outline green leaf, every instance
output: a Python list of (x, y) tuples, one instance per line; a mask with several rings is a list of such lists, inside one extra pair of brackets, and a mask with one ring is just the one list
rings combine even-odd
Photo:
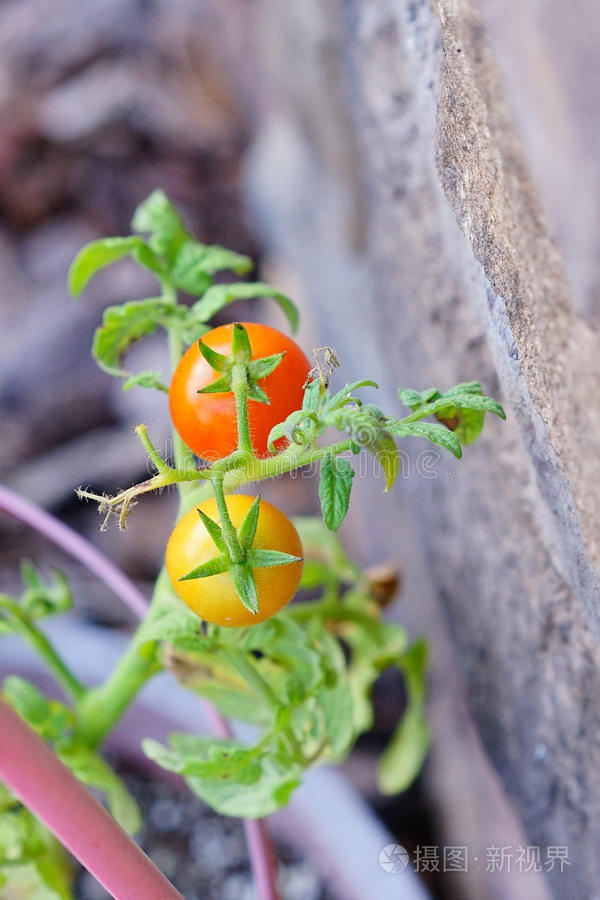
[(313, 559), (305, 559), (300, 584), (299, 586), (301, 590), (311, 590), (317, 587), (324, 586), (331, 581), (331, 574), (329, 569), (325, 562)]
[(379, 461), (386, 477), (386, 491), (390, 489), (396, 478), (399, 470), (399, 457), (395, 443), (388, 427), (389, 421), (378, 407), (372, 404), (363, 404), (355, 398), (351, 397), (349, 391), (358, 384), (364, 383), (349, 385), (329, 400), (321, 414), (321, 419), (324, 424), (346, 432), (356, 444), (368, 450)]
[(226, 393), (231, 391), (232, 383), (231, 374), (227, 373), (227, 374), (219, 378), (210, 384), (198, 390), (197, 393), (209, 394), (218, 393)]
[(46, 740), (56, 743), (69, 739), (74, 726), (74, 714), (67, 706), (44, 696), (34, 685), (20, 676), (11, 675), (6, 677), (3, 683), (3, 693), (6, 700), (25, 721), (39, 734)]
[(169, 607), (167, 611), (157, 618), (150, 621), (147, 618), (137, 636), (141, 647), (148, 643), (159, 640), (173, 642), (180, 636), (193, 636), (201, 646), (206, 646), (207, 639), (200, 630), (200, 623), (198, 618), (183, 602), (176, 606)]
[(44, 853), (39, 855), (32, 859), (31, 863), (41, 883), (34, 895), (28, 895), (30, 900), (48, 900), (56, 898), (60, 900), (72, 900), (72, 895), (67, 882), (70, 881), (70, 874), (69, 865), (60, 850), (56, 854)]
[(4, 876), (0, 872), (0, 887), (5, 887), (6, 891), (2, 896), (8, 898), (26, 898), (26, 900), (73, 900), (73, 896), (67, 884), (67, 878), (70, 882), (66, 864), (59, 865), (44, 857), (36, 856), (22, 864), (16, 864), (12, 861), (7, 865)]
[(248, 510), (240, 526), (238, 536), (242, 549), (247, 550), (252, 546), (256, 533), (258, 523), (260, 508), (261, 494), (256, 496)]
[(229, 741), (179, 734), (170, 736), (171, 751), (152, 740), (143, 741), (144, 753), (167, 770), (183, 774), (192, 790), (220, 814), (241, 817), (257, 818), (270, 814), (286, 803), (292, 791), (299, 783), (300, 772), (297, 766), (279, 760), (275, 752), (258, 757), (255, 748), (248, 748), (236, 741)]
[(399, 471), (399, 454), (394, 439), (388, 430), (381, 430), (376, 433), (373, 441), (365, 447), (375, 456), (382, 468), (386, 479), (386, 483), (385, 492), (389, 491), (396, 479)]
[(485, 412), (490, 412), (505, 420), (506, 416), (501, 405), (491, 398), (484, 396), (479, 382), (474, 381), (457, 385), (442, 395), (437, 389), (430, 389), (420, 394), (415, 391), (398, 390), (401, 402), (413, 409), (413, 414), (400, 421), (404, 423), (409, 423), (433, 415), (449, 429), (454, 432), (461, 443), (466, 445), (475, 441), (483, 428)]
[(355, 474), (351, 464), (345, 459), (341, 457), (336, 457), (333, 453), (329, 453), (321, 460), (319, 494), (324, 522), (328, 529), (335, 531), (339, 528), (348, 510), (352, 482)]
[(262, 388), (256, 383), (249, 383), (247, 395), (248, 400), (252, 400), (263, 404), (270, 405), (270, 401), (269, 398)]
[(226, 553), (227, 549), (221, 526), (207, 515), (204, 511), (197, 507), (197, 511), (205, 527), (218, 550), (222, 553)]
[[(460, 383), (450, 389), (442, 395), (446, 397), (450, 397), (454, 394), (466, 394), (483, 395), (483, 391), (479, 381), (468, 382)], [(431, 390), (423, 393), (435, 395), (430, 397), (426, 402), (438, 396), (439, 392), (434, 389), (429, 389)]]
[(22, 898), (28, 900), (74, 900), (67, 884), (71, 881), (71, 872), (66, 855), (61, 846), (48, 831), (4, 786), (0, 785), (0, 890), (1, 898)]
[(352, 396), (352, 392), (357, 389), (364, 387), (373, 387), (377, 389), (378, 385), (373, 380), (365, 379), (347, 384), (333, 396), (324, 396), (324, 400), (323, 407), (326, 412), (330, 412), (351, 403), (362, 405), (362, 401)]
[(302, 561), (301, 558), (281, 551), (271, 550), (252, 549), (247, 552), (247, 562), (252, 568), (275, 567)]
[(312, 560), (318, 560), (323, 562), (332, 576), (339, 582), (353, 583), (362, 579), (362, 573), (358, 566), (348, 557), (337, 535), (326, 528), (321, 518), (310, 516), (300, 516), (293, 519), (293, 523), (300, 537), (304, 550), (305, 566)]
[(105, 795), (108, 808), (115, 819), (128, 834), (135, 834), (141, 829), (142, 823), (141, 815), (137, 805), (123, 783), (108, 765), (96, 754), (83, 745), (73, 745), (58, 751), (58, 755), (62, 761), (80, 781), (89, 786), (98, 789)]
[(70, 293), (76, 297), (80, 295), (93, 275), (107, 266), (127, 256), (131, 256), (141, 265), (160, 275), (162, 271), (162, 266), (152, 251), (139, 236), (135, 236), (129, 237), (111, 237), (92, 242), (83, 247), (76, 256), (69, 269), (68, 282)]
[[(253, 764), (252, 781), (260, 776), (260, 768), (254, 768), (256, 755), (253, 750), (238, 742), (227, 739), (218, 739), (175, 733), (169, 737), (171, 749), (165, 747), (152, 739), (146, 739), (143, 743), (144, 752), (164, 769), (183, 775), (191, 775), (201, 777), (226, 777), (234, 774), (238, 775), (240, 769), (246, 768), (249, 763)], [(244, 780), (248, 779), (247, 772)]]
[(296, 307), (290, 299), (270, 285), (259, 283), (240, 283), (220, 285), (214, 285), (207, 290), (202, 299), (197, 302), (192, 308), (197, 319), (203, 322), (210, 320), (215, 314), (229, 304), (240, 299), (271, 298), (276, 301), (288, 319), (292, 332), (296, 331), (298, 323), (298, 312)]
[(202, 264), (204, 271), (211, 275), (225, 271), (231, 271), (239, 275), (245, 275), (252, 271), (254, 264), (252, 259), (246, 255), (222, 247), (217, 245), (205, 245), (197, 244), (196, 247), (201, 247), (204, 253), (204, 258)]
[(304, 390), (302, 410), (308, 413), (316, 413), (318, 409), (322, 394), (323, 393), (327, 393), (322, 391), (322, 385), (319, 379), (311, 380), (305, 387)]
[(400, 667), (404, 674), (407, 694), (407, 707), (380, 761), (378, 773), (378, 785), (383, 794), (394, 794), (407, 789), (421, 770), (429, 745), (429, 729), (425, 717), (425, 678), (427, 659), (427, 647), (425, 641), (417, 641), (404, 653), (399, 662)]
[(238, 686), (233, 686), (211, 677), (204, 677), (192, 675), (183, 682), (186, 688), (192, 690), (212, 703), (224, 716), (229, 717), (241, 722), (248, 722), (259, 725), (263, 725), (269, 720), (270, 712), (251, 692)]
[[(323, 662), (322, 657), (311, 635), (296, 623), (287, 612), (283, 611), (276, 616), (245, 631), (239, 640), (239, 646), (247, 652), (258, 651), (263, 655), (253, 661), (264, 676), (269, 678), (274, 690), (278, 692), (278, 685), (284, 692), (286, 683), (290, 675), (302, 683), (305, 694), (315, 689), (323, 679)], [(287, 702), (286, 696), (281, 699)]]
[(234, 564), (229, 570), (235, 589), (243, 604), (251, 613), (255, 614), (259, 613), (258, 596), (255, 582), (250, 566), (246, 564)]
[(125, 380), (122, 386), (123, 391), (127, 391), (136, 386), (147, 388), (153, 388), (169, 394), (169, 388), (163, 383), (161, 373), (154, 371), (144, 371), (131, 376)]
[(146, 233), (150, 234), (149, 244), (154, 252), (164, 257), (169, 266), (173, 264), (181, 247), (188, 237), (188, 233), (178, 212), (162, 190), (156, 190), (135, 210), (132, 222), (132, 230), (139, 233)]
[(229, 570), (231, 566), (230, 559), (224, 555), (220, 555), (206, 562), (195, 568), (178, 579), (178, 581), (185, 581), (203, 578), (221, 574)]
[(500, 404), (492, 398), (479, 395), (470, 392), (462, 393), (452, 391), (415, 410), (414, 414), (401, 421), (415, 421), (421, 416), (439, 413), (450, 407), (466, 410), (467, 409), (477, 411), (494, 413), (502, 419), (506, 419), (506, 414)]
[(108, 307), (104, 312), (102, 325), (95, 331), (92, 354), (99, 366), (110, 374), (122, 376), (130, 374), (122, 369), (120, 363), (121, 356), (131, 343), (154, 332), (165, 320), (165, 315), (171, 310), (171, 304), (159, 297), (140, 301), (132, 301), (119, 306)]
[(197, 296), (203, 294), (212, 283), (211, 277), (201, 264), (205, 254), (205, 248), (192, 240), (185, 240), (178, 249), (169, 274), (177, 288), (185, 292)]
[(484, 411), (465, 408), (453, 407), (445, 407), (436, 412), (435, 416), (443, 425), (454, 433), (463, 445), (467, 445), (473, 443), (479, 436), (483, 428), (485, 415)]
[[(416, 390), (399, 388), (397, 393), (402, 404), (414, 410), (421, 406), (426, 402), (423, 398), (422, 394)], [(439, 392), (435, 392), (439, 395)]]
[(277, 452), (275, 445), (278, 441), (287, 436), (287, 426), (285, 422), (277, 425), (272, 428), (269, 434), (267, 443), (269, 451), (273, 454)]
[(51, 580), (44, 580), (38, 573), (34, 565), (29, 560), (25, 559), (21, 561), (21, 577), (25, 589), (18, 603), (25, 613), (33, 618), (41, 618), (51, 614), (63, 613), (72, 607), (72, 596), (66, 576), (58, 570), (53, 571)]
[(198, 341), (198, 347), (201, 354), (211, 367), (214, 370), (221, 373), (229, 372), (232, 364), (232, 359), (229, 357), (219, 353), (211, 348), (211, 347), (200, 339)]
[(253, 269), (253, 263), (250, 258), (218, 246), (207, 246), (193, 240), (188, 239), (180, 246), (170, 273), (173, 280), (177, 287), (190, 294), (201, 295), (212, 285), (212, 274), (223, 271), (233, 271), (237, 274), (244, 275)]
[(248, 367), (250, 376), (254, 381), (258, 381), (266, 377), (274, 371), (279, 365), (285, 356), (285, 352), (254, 360), (250, 362)]
[(443, 426), (419, 421), (407, 423), (403, 420), (395, 422), (391, 421), (388, 422), (387, 427), (390, 433), (398, 437), (402, 438), (410, 436), (423, 437), (431, 442), (440, 446), (452, 453), (455, 457), (460, 458), (462, 455), (462, 448), (459, 440), (455, 434)]
[(233, 326), (232, 333), (232, 357), (235, 362), (249, 363), (252, 355), (252, 350), (248, 334), (246, 328), (240, 323), (235, 322)]
[(6, 677), (3, 683), (3, 693), (9, 704), (37, 731), (42, 730), (51, 716), (50, 705), (48, 699), (33, 685), (21, 676), (12, 675)]
[(193, 308), (180, 305), (176, 308), (176, 318), (172, 318), (171, 322), (176, 328), (184, 344), (189, 345), (193, 343), (205, 334), (211, 329), (210, 326), (199, 320), (194, 313)]
[(407, 637), (405, 629), (393, 623), (373, 620), (374, 628), (366, 628), (362, 622), (355, 620), (341, 625), (344, 640), (351, 652), (351, 658), (348, 668), (348, 678), (353, 697), (353, 718), (356, 734), (369, 730), (373, 722), (373, 710), (371, 700), (371, 689), (382, 671), (389, 666), (396, 663), (407, 648)]
[(352, 712), (352, 696), (345, 673), (345, 658), (339, 642), (325, 629), (321, 627), (314, 638), (321, 652), (322, 679), (303, 704), (295, 710), (292, 719), (292, 726), (297, 739), (302, 744), (304, 753), (310, 758), (317, 753), (319, 760), (338, 761), (346, 755), (355, 737)]

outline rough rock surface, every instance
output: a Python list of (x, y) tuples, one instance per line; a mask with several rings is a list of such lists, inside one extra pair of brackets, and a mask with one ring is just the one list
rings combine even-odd
[[(508, 423), (489, 422), (481, 442), (467, 451), (459, 467), (440, 459), (435, 479), (409, 474), (401, 500), (373, 503), (372, 491), (357, 483), (364, 523), (354, 518), (347, 533), (365, 557), (390, 551), (407, 566), (407, 614), (427, 626), (444, 662), (434, 661), (434, 691), (450, 683), (444, 651), (444, 631), (450, 630), (468, 704), (485, 747), (531, 845), (568, 847), (571, 865), (561, 874), (556, 865), (545, 880), (555, 897), (596, 897), (599, 872), (600, 794), (598, 732), (600, 717), (597, 469), (600, 445), (600, 347), (592, 316), (580, 317), (566, 284), (561, 257), (549, 230), (531, 174), (537, 157), (525, 157), (477, 6), (468, 0), (394, 2), (355, 0), (324, 6), (312, 1), (295, 8), (263, 2), (254, 46), (265, 67), (262, 124), (249, 164), (249, 194), (273, 252), (287, 259), (292, 278), (301, 278), (307, 307), (325, 341), (336, 346), (345, 364), (343, 377), (372, 376), (381, 384), (382, 405), (393, 403), (396, 385), (422, 388), (476, 378), (507, 404)], [(441, 722), (429, 776), (446, 816), (447, 843), (480, 843), (490, 832), (490, 804), (461, 796), (472, 760), (447, 718)], [(464, 888), (475, 896), (543, 896), (544, 886), (502, 883), (496, 872)], [(493, 842), (514, 846), (518, 830), (506, 806), (506, 831)], [(454, 746), (455, 773), (438, 758)], [(453, 714), (465, 716), (458, 699)]]

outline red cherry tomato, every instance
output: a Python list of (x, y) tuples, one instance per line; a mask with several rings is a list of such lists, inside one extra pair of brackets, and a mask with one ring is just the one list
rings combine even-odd
[[(185, 353), (173, 374), (169, 394), (171, 418), (180, 436), (195, 454), (210, 462), (228, 455), (237, 448), (237, 422), (234, 393), (197, 394), (198, 390), (212, 383), (221, 375), (203, 358), (196, 341)], [(302, 405), (303, 387), (310, 369), (310, 363), (300, 347), (289, 337), (275, 329), (259, 323), (242, 323), (247, 331), (254, 360), (286, 351), (283, 360), (273, 372), (258, 383), (270, 399), (269, 405), (252, 400), (248, 401), (249, 424), (252, 443), (257, 457), (264, 458), (270, 455), (267, 445), (268, 435), (273, 427)], [(203, 336), (202, 341), (220, 354), (230, 356), (233, 325), (228, 324), (214, 329)], [(287, 443), (283, 439), (276, 443), (277, 449), (283, 449)]]

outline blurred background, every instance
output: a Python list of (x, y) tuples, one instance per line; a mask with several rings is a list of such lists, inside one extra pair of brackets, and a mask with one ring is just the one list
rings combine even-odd
[[(96, 510), (75, 500), (75, 486), (110, 492), (146, 477), (146, 462), (131, 429), (144, 420), (157, 446), (169, 446), (166, 398), (138, 388), (126, 393), (89, 358), (93, 332), (106, 305), (146, 296), (153, 282), (126, 261), (98, 276), (80, 301), (67, 297), (66, 270), (80, 246), (96, 237), (128, 233), (132, 209), (156, 187), (165, 189), (199, 239), (253, 256), (258, 277), (289, 293), (301, 309), (301, 345), (332, 345), (342, 360), (341, 382), (371, 376), (381, 384), (380, 405), (394, 405), (397, 385), (420, 389), (474, 379), (515, 412), (505, 427), (494, 421), (459, 466), (436, 455), (431, 477), (419, 473), (412, 447), (394, 497), (381, 497), (381, 483), (356, 478), (352, 510), (343, 530), (344, 541), (362, 565), (389, 564), (401, 572), (403, 585), (391, 615), (431, 641), (430, 713), (435, 740), (424, 774), (406, 796), (384, 800), (374, 791), (374, 760), (403, 707), (402, 687), (393, 677), (378, 686), (375, 733), (361, 741), (345, 772), (404, 845), (466, 845), (483, 859), (488, 845), (569, 844), (580, 857), (577, 872), (551, 888), (559, 897), (587, 897), (596, 877), (598, 832), (565, 813), (598, 791), (590, 753), (567, 759), (580, 719), (564, 725), (571, 735), (552, 736), (552, 719), (583, 708), (597, 680), (597, 650), (577, 601), (596, 590), (568, 560), (581, 558), (560, 529), (562, 507), (577, 517), (577, 499), (545, 478), (555, 462), (520, 387), (517, 350), (501, 303), (513, 287), (546, 278), (544, 295), (521, 330), (523, 341), (558, 322), (566, 335), (564, 308), (576, 316), (585, 359), (599, 359), (596, 329), (600, 307), (598, 29), (592, 0), (543, 8), (533, 0), (501, 7), (484, 0), (479, 12), (465, 2), (442, 31), (428, 4), (355, 0), (338, 4), (169, 0), (5, 0), (0, 9), (0, 477), (8, 486), (48, 509), (93, 541), (148, 592), (160, 566), (174, 511), (174, 495), (144, 498), (124, 535), (114, 527), (101, 534)], [(494, 246), (506, 252), (505, 234), (491, 230), (481, 245), (468, 230), (478, 217), (461, 208), (444, 173), (443, 71), (461, 82), (479, 116), (475, 129), (497, 139), (493, 157), (506, 185), (503, 212), (513, 203), (512, 222), (535, 257), (495, 275), (488, 266)], [(19, 559), (27, 555), (44, 569), (57, 564), (71, 579), (78, 617), (124, 629), (132, 623), (126, 611), (97, 581), (38, 536), (2, 517), (0, 581), (5, 592), (17, 591)], [(547, 897), (541, 878), (480, 867), (466, 873), (428, 872), (425, 879), (436, 897)], [(269, 486), (269, 494), (294, 514), (317, 508), (316, 483), (299, 478)], [(131, 370), (167, 367), (161, 338), (150, 337), (130, 351)], [(227, 316), (258, 318), (285, 327), (273, 305), (234, 306)], [(587, 656), (585, 664), (556, 636), (560, 623)], [(459, 122), (459, 140), (479, 146), (463, 120)], [(461, 53), (468, 69), (453, 73)], [(556, 683), (572, 685), (563, 697)]]

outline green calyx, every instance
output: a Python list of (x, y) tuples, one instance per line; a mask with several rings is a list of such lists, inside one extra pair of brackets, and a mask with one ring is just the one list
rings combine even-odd
[[(279, 566), (301, 561), (299, 557), (276, 550), (252, 548), (257, 529), (261, 496), (259, 494), (253, 502), (237, 532), (228, 514), (221, 513), (222, 521), (220, 525), (199, 509), (197, 511), (219, 553), (215, 557), (192, 570), (178, 580), (182, 581), (193, 580), (229, 572), (236, 591), (241, 601), (250, 612), (256, 615), (259, 611), (258, 595), (252, 569)], [(220, 496), (216, 498), (221, 508)]]
[(199, 350), (211, 367), (222, 375), (216, 381), (199, 390), (198, 393), (219, 393), (235, 391), (241, 380), (246, 386), (246, 398), (269, 405), (269, 398), (259, 385), (259, 382), (273, 372), (283, 359), (285, 352), (253, 360), (251, 356), (251, 347), (247, 331), (241, 323), (235, 323), (233, 327), (232, 347), (231, 356), (220, 354), (208, 346), (201, 338), (198, 342)]

